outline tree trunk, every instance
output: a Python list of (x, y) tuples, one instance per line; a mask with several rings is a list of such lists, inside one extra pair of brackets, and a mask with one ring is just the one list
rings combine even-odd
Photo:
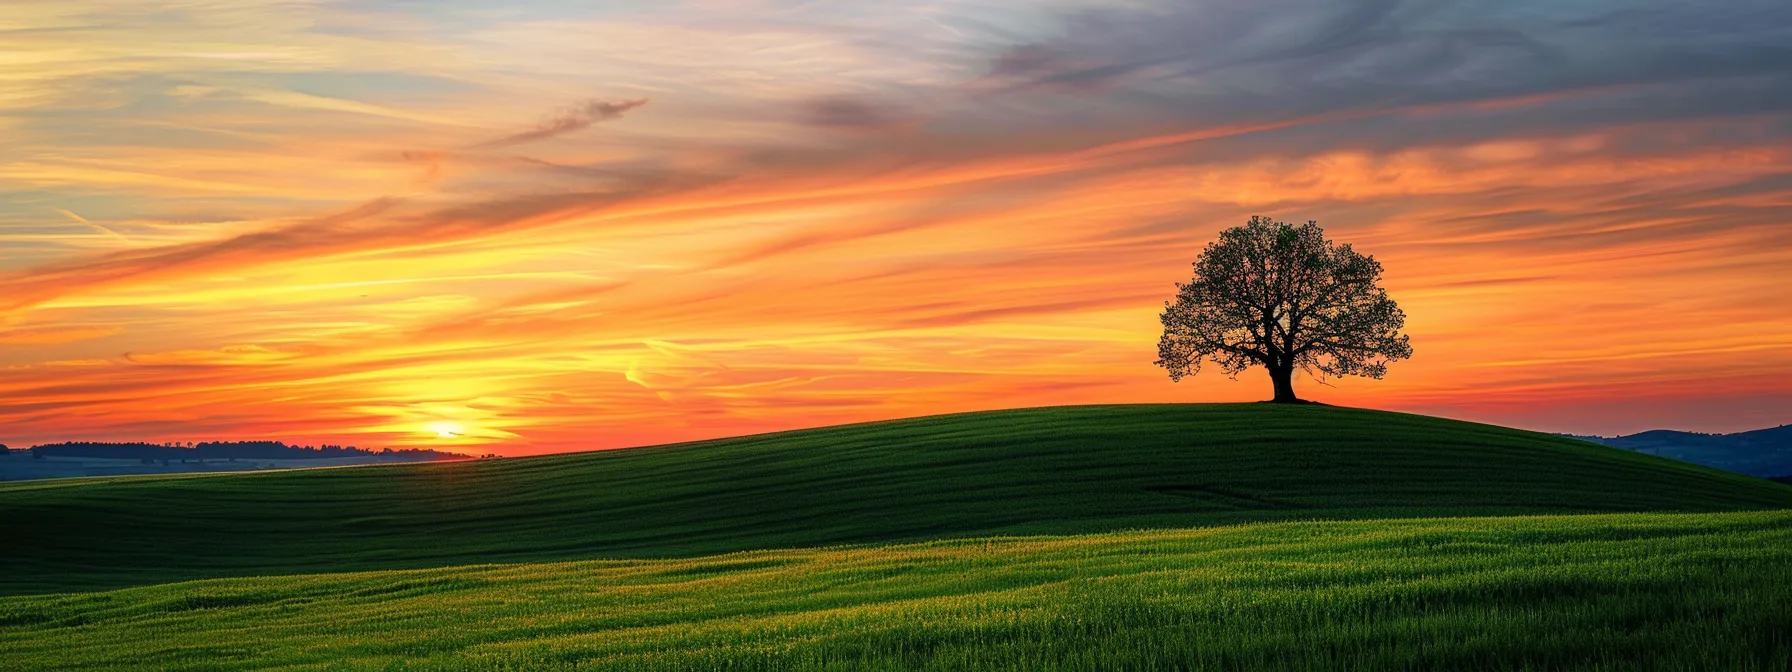
[(1296, 403), (1300, 401), (1295, 394), (1292, 384), (1293, 366), (1287, 367), (1269, 367), (1269, 372), (1274, 385), (1275, 395), (1273, 401), (1277, 403)]

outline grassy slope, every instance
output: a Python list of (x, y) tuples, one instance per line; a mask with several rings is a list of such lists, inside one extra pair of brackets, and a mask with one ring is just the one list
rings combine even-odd
[(1039, 409), (933, 417), (652, 448), (517, 460), (240, 475), (0, 485), (0, 507), (7, 543), (0, 545), (0, 594), (127, 586), (206, 577), (432, 567), (482, 562), (690, 555), (752, 549), (1006, 533), (1074, 533), (1263, 520), (1491, 515), (1610, 511), (1707, 511), (1792, 507), (1792, 487), (1542, 434), (1430, 418), (1350, 409), (1261, 405), (1161, 405)]
[(82, 594), (0, 598), (0, 669), (236, 670), (283, 666), (299, 669), (601, 669), (1322, 670), (1787, 670), (1792, 647), (1792, 511), (1707, 514), (1640, 514), (1284, 523), (1064, 537), (961, 540), (875, 547), (760, 551), (700, 559), (597, 561), (218, 580)]

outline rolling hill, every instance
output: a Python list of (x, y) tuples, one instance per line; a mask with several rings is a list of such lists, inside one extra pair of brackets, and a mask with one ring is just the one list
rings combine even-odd
[(90, 590), (218, 577), (282, 575), (603, 558), (682, 557), (749, 550), (997, 535), (1072, 534), (1271, 521), (1410, 518), (1655, 511), (1699, 512), (1792, 508), (1792, 487), (1560, 437), (1427, 417), (1342, 408), (1248, 404), (1069, 407), (938, 416), (646, 448), (523, 459), (238, 475), (68, 480), (0, 485), (0, 515), (8, 543), (0, 547), (0, 595)]

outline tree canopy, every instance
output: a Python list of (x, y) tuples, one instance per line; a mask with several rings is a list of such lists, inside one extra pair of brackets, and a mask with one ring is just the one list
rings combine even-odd
[(1296, 369), (1317, 377), (1362, 376), (1380, 380), (1390, 362), (1411, 357), (1409, 337), (1401, 332), (1406, 315), (1379, 285), (1383, 267), (1370, 256), (1358, 253), (1348, 244), (1333, 243), (1314, 221), (1299, 226), (1254, 216), (1247, 224), (1227, 229), (1194, 261), (1194, 276), (1166, 306), (1160, 318), (1164, 328), (1156, 364), (1165, 368), (1174, 381), (1196, 374), (1210, 360), (1231, 378), (1257, 364), (1269, 370), (1278, 402), (1299, 402), (1291, 384)]

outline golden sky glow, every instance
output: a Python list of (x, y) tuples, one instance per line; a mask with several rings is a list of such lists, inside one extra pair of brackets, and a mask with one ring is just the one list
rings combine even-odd
[(1792, 9), (1742, 1), (1688, 16), (1680, 3), (1459, 3), (1312, 2), (1115, 4), (954, 2), (436, 3), (211, 0), (164, 8), (127, 0), (23, 0), (0, 15), (0, 441), (271, 439), (524, 453), (621, 446), (963, 410), (1080, 403), (1255, 400), (1270, 394), (1262, 372), (1173, 383), (1154, 366), (1157, 313), (1206, 241), (1255, 214), (1319, 223), (1384, 263), (1388, 290), (1407, 311), (1416, 354), (1380, 381), (1296, 382), (1310, 399), (1564, 431), (1614, 433), (1657, 427), (1730, 431), (1792, 422), (1792, 122)]

